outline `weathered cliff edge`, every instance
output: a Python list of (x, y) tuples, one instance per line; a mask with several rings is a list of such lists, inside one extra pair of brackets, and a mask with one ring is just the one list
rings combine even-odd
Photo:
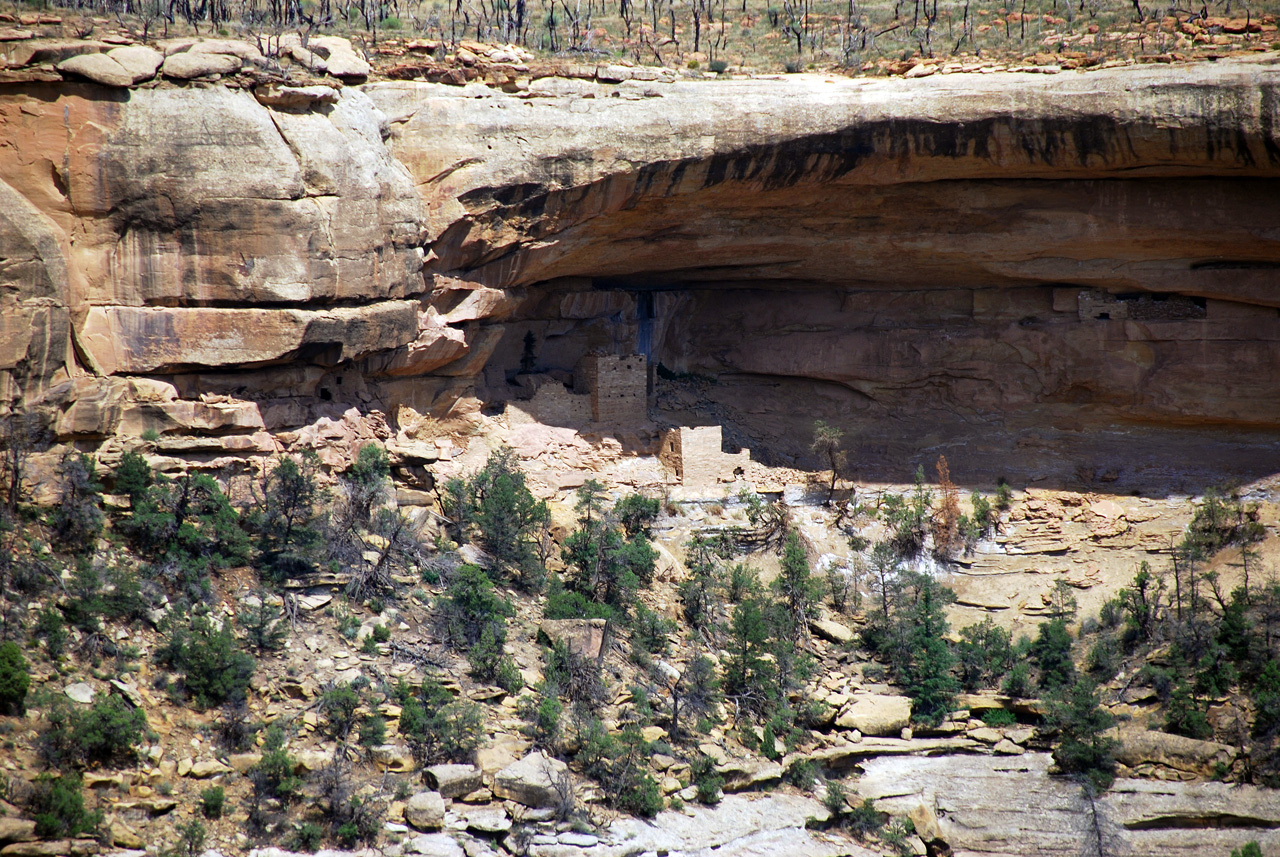
[(214, 85), (126, 90), (63, 84), (25, 84), (0, 88), (0, 391), (57, 409), (57, 436), (114, 449), (149, 428), (160, 432), (159, 453), (211, 467), (315, 441), (317, 423), (352, 408), (386, 413), (385, 435), (474, 410), (479, 400), (506, 398), (525, 332), (534, 332), (543, 368), (567, 368), (590, 346), (637, 347), (643, 326), (654, 362), (720, 377), (710, 404), (746, 433), (783, 447), (818, 413), (875, 426), (886, 415), (927, 418), (926, 445), (947, 445), (993, 427), (1033, 448), (1063, 434), (1182, 426), (1222, 441), (1204, 466), (1275, 468), (1264, 452), (1280, 425), (1280, 398), (1271, 380), (1280, 366), (1280, 64), (1268, 55), (1201, 65), (1041, 75), (961, 74), (892, 82), (799, 76), (741, 81), (596, 83), (545, 77), (518, 94), (485, 87), (389, 82), (282, 98)]

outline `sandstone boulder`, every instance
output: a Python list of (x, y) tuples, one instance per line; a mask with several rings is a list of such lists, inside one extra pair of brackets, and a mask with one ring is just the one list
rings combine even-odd
[(477, 767), (481, 770), (484, 777), (492, 775), (511, 765), (523, 757), (529, 748), (528, 743), (510, 735), (497, 738), (490, 744), (477, 750), (475, 755)]
[(995, 754), (1002, 755), (1021, 755), (1026, 752), (1023, 747), (1006, 738), (1005, 738), (996, 743), (992, 749)]
[(259, 753), (241, 753), (229, 755), (228, 762), (231, 768), (240, 773), (245, 774), (261, 761), (262, 755)]
[(495, 775), (492, 790), (497, 797), (514, 801), (528, 807), (537, 808), (549, 808), (558, 806), (563, 800), (561, 790), (568, 781), (567, 766), (561, 761), (549, 758), (540, 752), (532, 752), (519, 761), (506, 767)]
[(321, 769), (331, 761), (332, 757), (330, 753), (320, 750), (303, 750), (294, 754), (295, 768), (295, 773), (313, 773)]
[(349, 40), (341, 37), (328, 36), (324, 37), (316, 37), (311, 40), (311, 45), (318, 49), (329, 51), (325, 62), (328, 74), (341, 79), (357, 82), (368, 76), (371, 71), (371, 66), (357, 54)]
[(56, 67), (59, 72), (84, 78), (106, 86), (117, 87), (126, 87), (134, 84), (134, 76), (116, 60), (105, 54), (95, 53), (75, 56), (60, 62)]
[(242, 64), (240, 58), (232, 55), (210, 53), (188, 52), (171, 55), (164, 60), (161, 69), (164, 76), (175, 79), (186, 80), (217, 75), (228, 75), (239, 71)]
[(476, 766), (461, 764), (442, 764), (429, 767), (425, 772), (428, 781), (445, 798), (459, 798), (482, 788), (482, 773)]
[(31, 841), (35, 840), (35, 821), (7, 816), (0, 816), (0, 846), (12, 843)]
[(1211, 777), (1217, 764), (1230, 765), (1236, 758), (1238, 751), (1232, 746), (1211, 741), (1203, 741), (1153, 730), (1135, 729), (1126, 729), (1117, 731), (1118, 744), (1115, 754), (1116, 759), (1127, 766), (1156, 765), (1199, 776)]
[(840, 712), (836, 719), (836, 726), (843, 729), (855, 729), (865, 735), (878, 736), (896, 736), (909, 724), (911, 711), (911, 699), (905, 696), (855, 693), (852, 699)]
[(550, 642), (564, 642), (571, 652), (592, 659), (598, 658), (604, 643), (604, 632), (606, 621), (602, 619), (576, 619), (554, 620), (543, 620), (540, 629), (540, 636), (545, 638)]
[(417, 830), (434, 830), (443, 826), (445, 814), (445, 804), (441, 795), (437, 792), (420, 792), (410, 797), (405, 805), (404, 816), (406, 821)]
[(187, 776), (197, 779), (206, 779), (221, 775), (233, 771), (231, 767), (217, 760), (206, 759), (194, 762)]
[(780, 779), (784, 773), (784, 765), (755, 757), (746, 759), (731, 759), (723, 764), (717, 765), (716, 769), (724, 778), (724, 792), (744, 791), (760, 784)]
[(3, 850), (4, 857), (78, 857), (98, 853), (101, 847), (98, 841), (93, 839), (69, 839), (34, 842), (20, 842), (5, 846)]
[(119, 694), (132, 706), (140, 709), (145, 707), (145, 700), (140, 690), (136, 684), (129, 684), (117, 679), (112, 679), (109, 683), (115, 691)]
[(490, 835), (506, 833), (512, 826), (512, 820), (501, 806), (477, 806), (464, 808), (462, 814), (468, 829), (480, 833)]
[[(395, 773), (406, 773), (412, 771), (416, 766), (416, 762), (408, 746), (387, 744), (373, 747), (370, 752), (372, 760), (380, 769)], [(453, 795), (446, 795), (447, 798)]]
[(260, 50), (254, 45), (246, 41), (227, 39), (207, 39), (195, 41), (188, 49), (189, 53), (219, 54), (237, 57), (247, 63), (262, 64), (266, 61)]
[(309, 108), (321, 104), (336, 104), (339, 99), (339, 92), (330, 86), (315, 85), (302, 87), (292, 86), (270, 86), (260, 87), (253, 92), (255, 97), (262, 105), (284, 110)]
[(83, 682), (76, 682), (64, 688), (64, 692), (67, 697), (80, 704), (89, 704), (93, 702), (96, 692), (92, 686)]
[(142, 45), (129, 45), (113, 49), (107, 52), (107, 56), (116, 62), (130, 74), (134, 84), (154, 78), (165, 57), (159, 52), (149, 47)]
[(111, 844), (119, 848), (130, 849), (145, 849), (146, 844), (142, 838), (133, 828), (118, 819), (114, 819), (106, 826)]
[(810, 619), (809, 626), (812, 632), (822, 638), (840, 644), (847, 644), (854, 639), (854, 632), (843, 624), (829, 619)]
[(9, 67), (50, 63), (57, 64), (67, 59), (81, 54), (100, 53), (109, 47), (105, 42), (74, 39), (46, 39), (34, 38), (11, 45), (3, 52)]

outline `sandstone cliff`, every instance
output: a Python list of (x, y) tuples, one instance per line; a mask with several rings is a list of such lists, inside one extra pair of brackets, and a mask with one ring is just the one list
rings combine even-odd
[[(1040, 75), (956, 74), (913, 80), (850, 80), (810, 75), (723, 82), (533, 80), (524, 91), (399, 81), (294, 93), (191, 86), (130, 89), (27, 83), (0, 90), (0, 256), (4, 257), (3, 396), (56, 406), (59, 438), (94, 442), (160, 431), (159, 451), (207, 465), (273, 451), (351, 408), (385, 414), (387, 435), (425, 415), (441, 418), (511, 397), (525, 332), (534, 333), (540, 369), (569, 369), (588, 347), (645, 348), (654, 364), (719, 379), (711, 389), (667, 391), (661, 402), (677, 420), (711, 414), (781, 460), (801, 452), (814, 415), (837, 419), (864, 433), (859, 458), (897, 475), (922, 447), (946, 447), (965, 479), (989, 478), (1012, 442), (1027, 451), (1020, 475), (1147, 485), (1166, 476), (1146, 448), (1199, 449), (1200, 476), (1274, 472), (1269, 442), (1280, 418), (1275, 390), (1280, 153), (1276, 65), (1271, 55), (1209, 64)], [(918, 429), (876, 430), (890, 416)]]

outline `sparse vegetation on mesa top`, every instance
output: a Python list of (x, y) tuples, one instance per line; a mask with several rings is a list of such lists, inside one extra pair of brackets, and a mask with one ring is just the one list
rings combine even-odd
[(52, 6), (125, 19), (137, 34), (168, 37), (219, 28), (223, 33), (243, 32), (269, 46), (272, 35), (292, 31), (308, 35), (326, 32), (350, 33), (372, 52), (405, 38), (437, 39), (447, 46), (464, 39), (517, 44), (542, 53), (599, 59), (622, 58), (637, 62), (721, 73), (744, 66), (766, 71), (800, 71), (813, 67), (871, 71), (893, 68), (914, 57), (953, 57), (965, 63), (990, 57), (1003, 63), (1026, 57), (1071, 67), (1094, 65), (1105, 60), (1168, 58), (1172, 52), (1199, 57), (1222, 51), (1223, 22), (1234, 15), (1242, 20), (1227, 24), (1237, 43), (1265, 46), (1275, 35), (1260, 30), (1257, 13), (1241, 13), (1225, 0), (1199, 8), (1143, 7), (1125, 0), (1095, 0), (1079, 4), (949, 0), (932, 4), (875, 2), (851, 5), (831, 0), (745, 0), (740, 4), (714, 0), (619, 2), (597, 0), (581, 5), (542, 0), (533, 4), (489, 4), (473, 0), (442, 6), (422, 0), (381, 0), (375, 3), (263, 4), (256, 0), (209, 4), (170, 4), (155, 0), (126, 4), (121, 0), (97, 0), (89, 7), (58, 0)]

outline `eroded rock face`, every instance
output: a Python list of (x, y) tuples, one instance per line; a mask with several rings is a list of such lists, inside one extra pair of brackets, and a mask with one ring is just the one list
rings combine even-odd
[(937, 816), (937, 836), (949, 846), (956, 857), (998, 854), (1076, 855), (1081, 853), (1192, 854), (1225, 853), (1251, 839), (1259, 841), (1264, 850), (1280, 843), (1276, 803), (1272, 792), (1254, 787), (1216, 783), (1173, 783), (1123, 779), (1091, 805), (1078, 784), (1048, 774), (1050, 758), (1044, 753), (1026, 753), (1016, 757), (960, 756), (877, 758), (865, 762), (857, 793), (877, 801), (877, 806), (896, 814), (925, 813)]
[[(801, 457), (816, 415), (878, 437), (856, 455), (870, 478), (902, 476), (916, 449), (942, 447), (966, 472), (1007, 472), (1010, 443), (1027, 449), (1019, 477), (1075, 481), (1081, 465), (1129, 490), (1168, 481), (1152, 448), (1180, 457), (1188, 441), (1212, 452), (1190, 463), (1207, 474), (1240, 465), (1244, 477), (1273, 471), (1277, 460), (1250, 432), (1276, 425), (1280, 404), (1266, 379), (1277, 370), (1275, 267), (1280, 261), (1275, 87), (1280, 78), (1268, 64), (1239, 64), (1020, 79), (965, 74), (914, 82), (827, 80), (814, 75), (727, 84), (534, 86), (528, 95), (384, 82), (366, 90), (392, 120), (394, 150), (419, 181), (437, 268), (500, 287), (524, 286), (529, 294), (490, 363), (486, 398), (512, 395), (501, 378), (518, 367), (525, 332), (535, 334), (545, 368), (568, 369), (583, 350), (611, 340), (673, 370), (716, 377), (719, 385), (666, 408), (677, 422), (713, 409), (747, 446)], [(911, 438), (882, 430), (887, 420), (923, 421)], [(460, 129), (442, 140), (435, 127)]]
[[(0, 335), (0, 395), (55, 404), (63, 439), (107, 439), (138, 425), (127, 376), (169, 383), (176, 399), (251, 402), (268, 432), (289, 434), (350, 411), (381, 414), (390, 433), (420, 418), (451, 418), (522, 392), (506, 380), (521, 365), (525, 333), (534, 334), (538, 370), (568, 372), (588, 348), (641, 351), (668, 369), (718, 378), (701, 391), (659, 384), (658, 405), (676, 422), (712, 411), (737, 441), (783, 461), (804, 456), (813, 417), (833, 418), (864, 438), (855, 453), (868, 478), (909, 473), (919, 449), (945, 449), (960, 481), (1000, 472), (1011, 443), (1023, 450), (1008, 477), (1104, 480), (1116, 490), (1140, 490), (1166, 477), (1154, 455), (1197, 449), (1189, 465), (1217, 478), (1275, 472), (1280, 405), (1270, 380), (1280, 368), (1277, 268), (1280, 264), (1280, 71), (1264, 57), (1185, 67), (1136, 68), (1043, 76), (958, 74), (914, 80), (850, 80), (811, 75), (739, 82), (533, 80), (525, 93), (414, 82), (249, 91), (222, 88), (11, 87), (0, 95), (0, 253), (6, 260)], [(181, 58), (257, 62), (214, 44), (168, 44), (166, 65)], [(147, 72), (159, 53), (77, 52)], [(318, 43), (308, 62), (341, 65), (353, 58)], [(918, 428), (885, 432), (889, 419)]]

